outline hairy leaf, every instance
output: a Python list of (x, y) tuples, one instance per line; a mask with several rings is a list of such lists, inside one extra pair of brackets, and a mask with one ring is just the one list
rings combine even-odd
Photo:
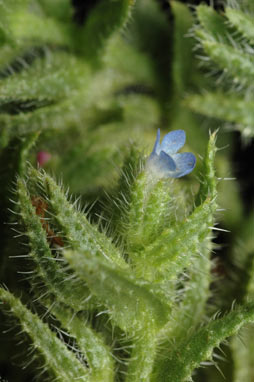
[(166, 381), (184, 382), (190, 380), (192, 372), (195, 368), (199, 367), (200, 363), (207, 360), (211, 360), (214, 348), (219, 347), (220, 343), (229, 337), (237, 333), (242, 326), (248, 323), (254, 323), (254, 304), (250, 304), (229, 313), (222, 318), (211, 322), (202, 328), (189, 339), (185, 341), (179, 346), (176, 345), (170, 356), (156, 367), (156, 378)]
[(55, 333), (50, 330), (47, 324), (43, 323), (41, 319), (37, 315), (32, 313), (16, 298), (9, 292), (1, 288), (0, 289), (0, 303), (5, 305), (10, 309), (10, 313), (17, 317), (19, 320), (22, 328), (25, 333), (27, 333), (32, 340), (34, 348), (39, 350), (45, 359), (47, 367), (55, 376), (55, 377), (64, 382), (77, 379), (81, 381), (87, 382), (91, 381), (88, 370), (76, 357), (71, 351), (67, 349), (63, 342), (58, 339)]
[(80, 278), (86, 282), (91, 292), (97, 296), (101, 303), (105, 304), (114, 320), (122, 329), (132, 333), (142, 330), (154, 330), (154, 327), (159, 327), (166, 323), (169, 312), (169, 308), (162, 303), (157, 296), (153, 294), (149, 287), (148, 283), (141, 279), (136, 279), (131, 273), (121, 269), (108, 261), (102, 259), (99, 253), (92, 255), (88, 252), (75, 252), (67, 251), (65, 256), (71, 266), (76, 272)]

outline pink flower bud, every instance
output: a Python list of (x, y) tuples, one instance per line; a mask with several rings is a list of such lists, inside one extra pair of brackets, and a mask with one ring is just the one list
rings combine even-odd
[(37, 162), (39, 167), (43, 167), (51, 158), (51, 154), (49, 152), (43, 151), (39, 151), (37, 154)]

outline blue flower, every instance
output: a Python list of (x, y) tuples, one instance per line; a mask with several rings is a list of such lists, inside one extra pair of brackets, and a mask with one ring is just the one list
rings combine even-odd
[(158, 178), (168, 178), (166, 177), (178, 178), (188, 174), (194, 169), (196, 163), (196, 159), (193, 153), (176, 153), (185, 143), (186, 136), (184, 130), (175, 130), (165, 135), (160, 145), (160, 129), (158, 129), (156, 141), (153, 150), (148, 159), (146, 169), (151, 173)]

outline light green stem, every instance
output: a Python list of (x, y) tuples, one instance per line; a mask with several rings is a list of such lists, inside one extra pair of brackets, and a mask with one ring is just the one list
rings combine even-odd
[(140, 333), (140, 338), (136, 341), (134, 341), (133, 348), (130, 361), (128, 367), (128, 374), (125, 382), (148, 382), (151, 380), (151, 376), (153, 368), (154, 360), (156, 352), (156, 342), (154, 334), (152, 328), (150, 333), (149, 329), (144, 333)]

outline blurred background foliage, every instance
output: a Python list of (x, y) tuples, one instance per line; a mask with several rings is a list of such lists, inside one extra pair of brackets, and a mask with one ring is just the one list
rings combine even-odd
[[(69, 187), (72, 194), (81, 196), (81, 204), (91, 206), (94, 220), (103, 208), (103, 200), (112, 193), (131, 143), (135, 142), (148, 154), (151, 150), (157, 127), (165, 131), (184, 129), (187, 135), (188, 151), (194, 152), (198, 158), (204, 155), (210, 130), (219, 129), (217, 168), (219, 183), (219, 205), (226, 211), (219, 213), (220, 227), (231, 231), (217, 234), (217, 279), (212, 288), (220, 291), (211, 302), (212, 309), (226, 309), (233, 299), (240, 301), (244, 294), (239, 287), (246, 278), (246, 268), (251, 269), (254, 252), (253, 195), (254, 184), (252, 166), (254, 153), (253, 138), (254, 132), (252, 99), (253, 89), (253, 72), (235, 82), (237, 68), (227, 62), (227, 54), (234, 48), (253, 56), (253, 39), (249, 40), (224, 7), (223, 3), (214, 1), (214, 8), (203, 6), (194, 11), (200, 1), (177, 1), (155, 0), (120, 1), (92, 0), (31, 0), (1, 0), (0, 5), (0, 169), (1, 252), (2, 256), (1, 278), (10, 288), (26, 290), (26, 281), (17, 280), (17, 270), (22, 267), (20, 260), (8, 258), (10, 254), (23, 254), (18, 241), (14, 240), (7, 223), (15, 218), (9, 213), (12, 184), (17, 173), (22, 174), (26, 160), (36, 165), (39, 152), (49, 152), (50, 158), (44, 167)], [(14, 356), (21, 351), (8, 336), (1, 334), (0, 368), (2, 376), (10, 381), (30, 381), (33, 376), (33, 369), (20, 370), (21, 359)], [(194, 381), (211, 382), (223, 380), (218, 371), (212, 366), (194, 376)], [(201, 163), (198, 159), (195, 172), (184, 180), (193, 191), (197, 190)], [(231, 351), (227, 348), (228, 358), (245, 359), (244, 348), (234, 342)], [(221, 366), (229, 381), (233, 380), (230, 363), (221, 362)], [(243, 9), (254, 11), (252, 1), (242, 1)], [(246, 102), (248, 107), (245, 114), (242, 107)], [(236, 178), (237, 180), (223, 181), (223, 178)], [(224, 62), (221, 52), (226, 52)], [(220, 50), (215, 54), (214, 46)], [(129, 15), (132, 5), (134, 11)]]

